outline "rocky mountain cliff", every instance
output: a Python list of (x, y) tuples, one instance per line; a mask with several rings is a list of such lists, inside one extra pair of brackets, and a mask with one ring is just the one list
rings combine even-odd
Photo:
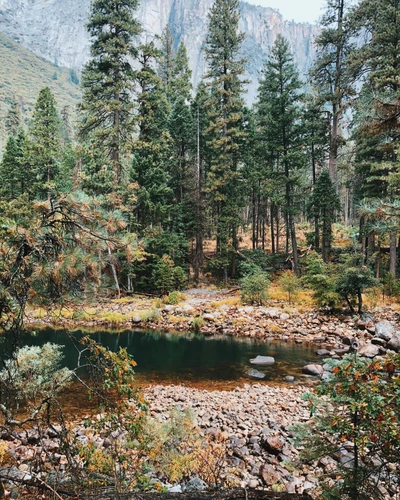
[[(85, 27), (90, 8), (90, 0), (0, 0), (0, 31), (5, 33), (31, 50), (58, 65), (76, 69), (80, 69), (88, 59), (90, 42)], [(248, 60), (247, 69), (251, 82), (249, 89), (249, 100), (253, 100), (260, 70), (270, 47), (279, 33), (283, 34), (289, 41), (301, 72), (305, 72), (314, 56), (313, 40), (318, 30), (316, 26), (285, 21), (277, 10), (252, 5), (241, 2), (241, 24), (240, 29), (246, 33), (246, 41), (242, 50)], [(142, 0), (138, 16), (145, 30), (143, 36), (148, 38), (161, 33), (166, 24), (170, 22), (177, 45), (182, 39), (187, 46), (193, 72), (193, 78), (195, 85), (203, 75), (205, 66), (202, 48), (207, 30), (207, 14), (214, 0)]]

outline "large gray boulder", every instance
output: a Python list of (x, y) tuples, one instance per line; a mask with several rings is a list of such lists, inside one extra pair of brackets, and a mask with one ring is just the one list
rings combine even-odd
[(395, 328), (392, 323), (391, 323), (387, 320), (382, 320), (375, 325), (375, 337), (376, 337), (389, 341), (394, 333), (395, 333)]
[(400, 352), (400, 332), (396, 331), (392, 336), (387, 345), (387, 348), (392, 350), (396, 352)]
[(323, 375), (324, 371), (323, 367), (321, 365), (315, 364), (310, 364), (308, 365), (307, 365), (302, 368), (302, 373), (310, 375), (320, 377)]
[(250, 363), (252, 364), (259, 365), (265, 365), (263, 366), (271, 365), (275, 363), (275, 361), (274, 357), (268, 356), (262, 356), (258, 355), (256, 358), (250, 359)]
[(368, 343), (361, 347), (358, 352), (362, 356), (369, 358), (374, 358), (374, 357), (379, 355), (381, 351), (380, 352), (380, 347), (379, 345), (371, 344)]

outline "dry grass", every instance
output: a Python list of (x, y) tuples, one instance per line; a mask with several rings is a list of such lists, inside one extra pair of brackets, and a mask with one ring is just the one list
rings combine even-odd
[(226, 305), (230, 307), (241, 306), (242, 302), (240, 296), (235, 296), (225, 299), (218, 301), (211, 301), (210, 306), (214, 308), (218, 308), (224, 305)]

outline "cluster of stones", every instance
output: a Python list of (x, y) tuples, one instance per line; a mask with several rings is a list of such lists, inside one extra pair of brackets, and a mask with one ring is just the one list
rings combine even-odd
[[(232, 391), (209, 391), (179, 386), (154, 386), (146, 389), (145, 394), (150, 406), (150, 412), (153, 417), (161, 421), (167, 420), (171, 408), (176, 407), (193, 410), (197, 424), (203, 433), (213, 436), (220, 432), (226, 440), (228, 454), (227, 469), (222, 473), (228, 476), (233, 467), (242, 487), (265, 488), (280, 487), (288, 492), (301, 493), (314, 490), (319, 485), (314, 471), (298, 464), (298, 452), (290, 441), (292, 434), (289, 427), (297, 422), (308, 421), (310, 413), (306, 402), (301, 399), (301, 395), (306, 391), (306, 387), (273, 387), (256, 383), (252, 385), (247, 384)], [(290, 463), (293, 468), (302, 467), (294, 474), (286, 469)]]

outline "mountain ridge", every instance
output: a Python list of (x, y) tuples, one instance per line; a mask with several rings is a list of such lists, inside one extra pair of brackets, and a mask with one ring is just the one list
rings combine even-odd
[[(58, 65), (80, 70), (89, 58), (90, 40), (85, 27), (90, 11), (90, 0), (0, 0), (0, 30), (33, 52)], [(254, 100), (259, 74), (269, 50), (278, 34), (285, 36), (289, 41), (297, 64), (301, 73), (305, 73), (310, 65), (315, 53), (313, 41), (319, 30), (315, 25), (284, 20), (282, 16), (277, 10), (241, 2), (240, 7), (241, 18), (240, 29), (247, 35), (243, 47), (243, 54), (248, 60), (246, 77), (252, 81), (249, 86), (248, 101)], [(202, 49), (207, 31), (207, 14), (214, 0), (147, 0), (140, 5), (137, 16), (144, 28), (143, 39), (160, 35), (168, 22), (171, 26), (177, 45), (181, 40), (186, 44), (193, 74), (193, 84), (197, 84), (203, 75), (206, 66)]]

